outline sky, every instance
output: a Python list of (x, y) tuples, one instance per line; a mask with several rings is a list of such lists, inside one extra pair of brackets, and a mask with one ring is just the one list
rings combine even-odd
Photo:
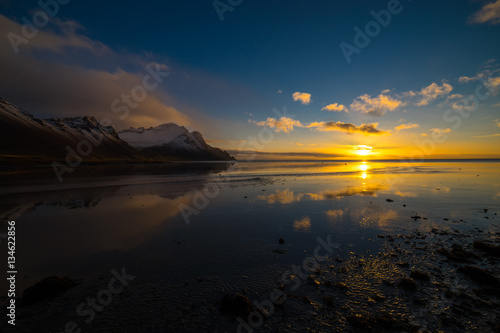
[(270, 1), (250, 0), (100, 1), (56, 0), (26, 1), (0, 0), (0, 96), (41, 118), (90, 115), (99, 120), (108, 119), (117, 130), (133, 127), (149, 127), (171, 122), (202, 133), (209, 144), (228, 150), (239, 158), (282, 159), (352, 159), (500, 158), (500, 0), (432, 1), (391, 0), (387, 1)]

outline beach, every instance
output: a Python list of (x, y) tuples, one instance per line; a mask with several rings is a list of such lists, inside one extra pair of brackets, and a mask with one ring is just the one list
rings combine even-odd
[[(154, 172), (98, 172), (94, 177), (76, 176), (66, 184), (39, 180), (35, 187), (30, 182), (8, 184), (2, 187), (2, 222), (16, 220), (18, 278), (16, 284), (18, 294), (33, 286), (27, 305), (19, 296), (16, 331), (64, 332), (69, 322), (70, 329), (94, 332), (249, 332), (362, 332), (366, 331), (423, 332), (493, 332), (498, 329), (500, 272), (498, 264), (500, 193), (500, 171), (498, 161), (432, 161), (420, 163), (353, 161), (242, 162), (218, 164), (207, 169), (196, 163), (192, 172), (188, 167), (162, 173), (161, 166), (154, 166)], [(110, 279), (127, 276), (119, 293), (109, 292)], [(45, 295), (36, 290), (47, 277), (56, 277), (41, 286), (53, 292)], [(474, 269), (486, 271), (486, 280), (476, 277)], [(95, 309), (87, 303), (89, 298), (99, 299)]]

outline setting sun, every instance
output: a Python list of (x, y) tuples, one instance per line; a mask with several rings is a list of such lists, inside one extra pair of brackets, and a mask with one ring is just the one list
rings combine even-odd
[(372, 153), (372, 149), (374, 148), (366, 145), (359, 145), (354, 147), (355, 151), (356, 149), (356, 154), (361, 156), (365, 156), (373, 154)]

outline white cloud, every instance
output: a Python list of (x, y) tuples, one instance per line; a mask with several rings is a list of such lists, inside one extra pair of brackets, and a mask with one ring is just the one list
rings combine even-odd
[(401, 106), (407, 105), (406, 103), (391, 97), (387, 95), (381, 94), (373, 98), (370, 95), (366, 94), (356, 98), (350, 106), (350, 109), (359, 112), (376, 116), (380, 116), (384, 115), (388, 111), (394, 111)]
[(294, 101), (300, 101), (302, 104), (307, 105), (311, 102), (311, 94), (308, 93), (296, 92), (292, 95)]
[(496, 1), (485, 5), (485, 6), (471, 16), (468, 21), (469, 24), (473, 24), (490, 23), (494, 25), (500, 24), (500, 0), (496, 0)]
[(331, 104), (326, 106), (321, 110), (333, 111), (340, 112), (344, 111), (348, 113), (348, 109), (343, 105), (337, 103), (333, 103), (335, 104)]

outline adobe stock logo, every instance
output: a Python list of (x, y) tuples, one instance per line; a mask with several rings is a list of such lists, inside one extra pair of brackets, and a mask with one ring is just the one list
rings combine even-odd
[(374, 19), (366, 23), (363, 31), (357, 26), (354, 27), (355, 35), (353, 39), (354, 45), (345, 42), (341, 42), (339, 45), (341, 51), (348, 64), (352, 62), (351, 56), (354, 54), (360, 54), (362, 49), (366, 48), (370, 44), (371, 40), (379, 35), (382, 29), (387, 27), (391, 22), (392, 16), (400, 14), (404, 9), (399, 0), (389, 0), (387, 4), (387, 10), (384, 9), (377, 12), (373, 10), (369, 12)]

